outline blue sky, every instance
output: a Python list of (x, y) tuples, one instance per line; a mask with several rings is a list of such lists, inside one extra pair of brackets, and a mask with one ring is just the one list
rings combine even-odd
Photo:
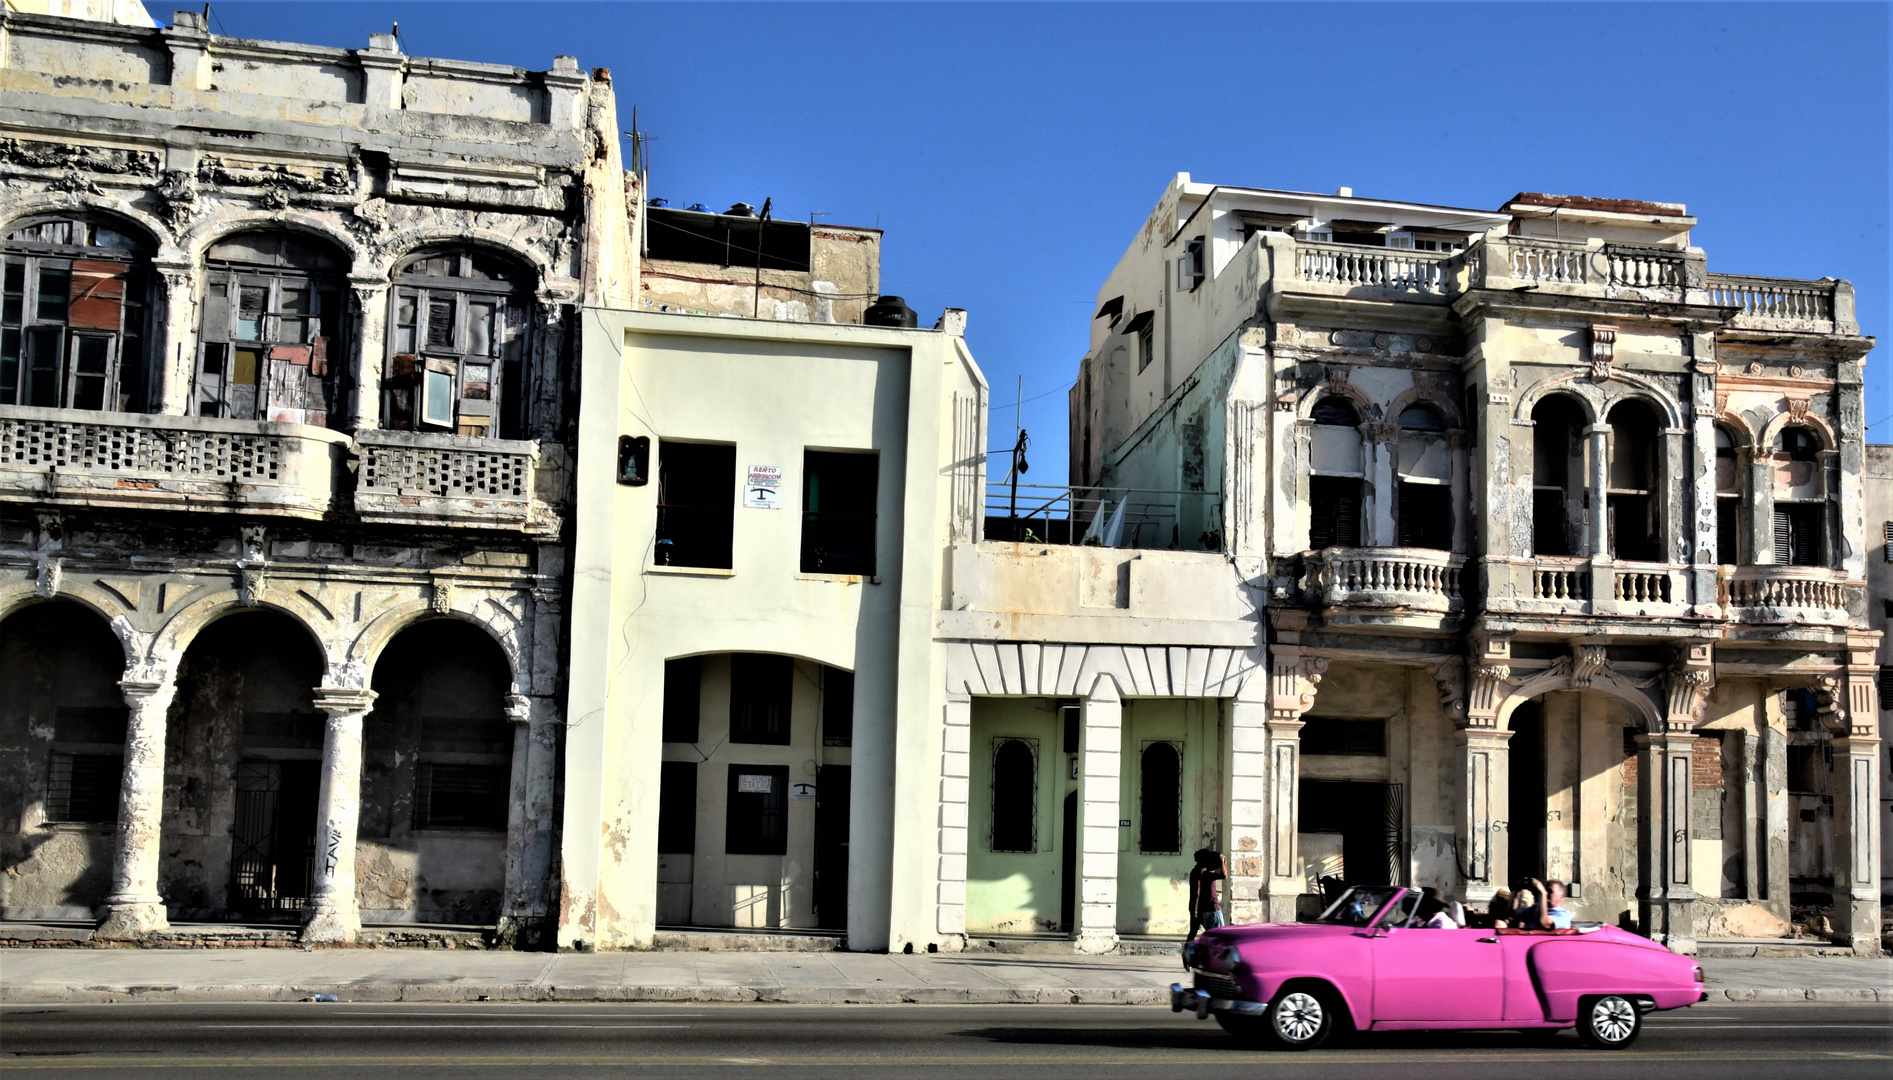
[[(992, 442), (1009, 445), (1018, 378), (1024, 377), (1024, 425), (1034, 433), (1033, 481), (1059, 483), (1065, 474), (1065, 393), (1087, 344), (1093, 296), (1174, 172), (1203, 182), (1321, 191), (1493, 209), (1518, 190), (1684, 202), (1701, 221), (1693, 236), (1716, 271), (1853, 280), (1863, 333), (1885, 336), (1888, 316), (1888, 7), (1882, 4), (772, 4), (235, 3), (212, 6), (216, 32), (358, 48), (398, 19), (406, 52), (546, 69), (560, 52), (612, 70), (625, 127), (634, 104), (652, 145), (652, 191), (677, 203), (773, 202), (780, 217), (827, 211), (826, 222), (884, 227), (883, 290), (905, 296), (929, 326), (944, 305), (970, 309), (969, 342), (993, 386)], [(1884, 348), (1869, 361), (1867, 413), (1874, 441), (1893, 441), (1893, 385)], [(146, 0), (166, 23), (164, 0)]]

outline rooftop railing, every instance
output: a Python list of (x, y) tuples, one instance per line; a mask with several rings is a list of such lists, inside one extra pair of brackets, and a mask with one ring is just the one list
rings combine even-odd
[(984, 540), (1170, 550), (1222, 550), (1220, 492), (1019, 484), (997, 481), (986, 484)]

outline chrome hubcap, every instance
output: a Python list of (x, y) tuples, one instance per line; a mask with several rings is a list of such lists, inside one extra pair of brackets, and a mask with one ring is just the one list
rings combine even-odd
[(1323, 1021), (1323, 1009), (1318, 999), (1306, 993), (1294, 992), (1283, 997), (1276, 1007), (1274, 1022), (1277, 1031), (1284, 1038), (1293, 1042), (1303, 1042), (1313, 1037), (1320, 1031)]
[(1599, 1038), (1611, 1042), (1619, 1042), (1629, 1038), (1635, 1028), (1636, 1016), (1634, 1006), (1624, 998), (1612, 996), (1601, 999), (1592, 1007), (1591, 1020), (1593, 1029)]

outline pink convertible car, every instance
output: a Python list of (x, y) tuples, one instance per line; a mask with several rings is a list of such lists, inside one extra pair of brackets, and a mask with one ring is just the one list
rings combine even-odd
[(1193, 974), (1193, 987), (1171, 984), (1172, 1009), (1215, 1018), (1230, 1033), (1300, 1050), (1319, 1046), (1339, 1023), (1358, 1031), (1471, 1029), (1552, 1030), (1575, 1027), (1581, 1040), (1594, 1047), (1620, 1050), (1636, 1039), (1645, 1012), (1683, 1007), (1703, 1000), (1702, 970), (1692, 959), (1672, 953), (1661, 945), (1611, 927), (1586, 923), (1567, 930), (1428, 929), (1418, 925), (1420, 892), (1402, 887), (1357, 887), (1344, 894), (1313, 923), (1239, 926), (1208, 931), (1182, 948), (1184, 964)]

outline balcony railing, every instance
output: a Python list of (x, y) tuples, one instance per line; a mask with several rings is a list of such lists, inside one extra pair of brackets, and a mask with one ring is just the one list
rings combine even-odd
[(988, 482), (986, 486), (984, 540), (1170, 550), (1221, 550), (1221, 505), (1219, 492), (1094, 487), (1088, 488)]
[(320, 519), (331, 509), (335, 478), (348, 436), (311, 426), (178, 416), (87, 412), (23, 407), (0, 407), (0, 499), (75, 505), (186, 509), (212, 508), (264, 515)]
[(1453, 283), (1449, 265), (1456, 257), (1456, 253), (1370, 247), (1300, 240), (1297, 245), (1298, 274), (1302, 281), (1349, 287), (1364, 287), (1445, 295)]
[(1439, 550), (1399, 548), (1331, 548), (1304, 555), (1305, 574), (1303, 588), (1311, 600), (1319, 607), (1365, 607), (1400, 608), (1436, 612), (1459, 611), (1465, 606), (1460, 584), (1465, 556)]
[(1735, 325), (1774, 328), (1786, 324), (1824, 332), (1830, 331), (1835, 318), (1837, 282), (1828, 281), (1808, 281), (1710, 273), (1707, 280), (1710, 302), (1716, 306), (1736, 309)]
[(1530, 568), (1531, 596), (1533, 600), (1565, 602), (1582, 602), (1589, 600), (1589, 567), (1587, 561), (1574, 559), (1570, 560), (1544, 557)]
[(1752, 623), (1807, 623), (1843, 625), (1848, 622), (1849, 592), (1861, 590), (1857, 583), (1850, 588), (1844, 571), (1819, 567), (1755, 565), (1725, 569), (1723, 579), (1723, 601), (1734, 621)]
[(1685, 253), (1674, 249), (1646, 248), (1611, 244), (1604, 247), (1608, 270), (1608, 284), (1612, 286), (1649, 290), (1681, 290), (1686, 286), (1687, 276)]
[(365, 520), (393, 523), (517, 529), (533, 532), (556, 532), (558, 524), (552, 509), (535, 496), (539, 451), (535, 442), (388, 431), (359, 432), (356, 438), (361, 462), (355, 498), (356, 512)]
[(1506, 241), (1511, 277), (1518, 281), (1576, 285), (1586, 284), (1588, 276), (1589, 251), (1581, 244), (1574, 246), (1565, 243), (1539, 242), (1513, 238)]

